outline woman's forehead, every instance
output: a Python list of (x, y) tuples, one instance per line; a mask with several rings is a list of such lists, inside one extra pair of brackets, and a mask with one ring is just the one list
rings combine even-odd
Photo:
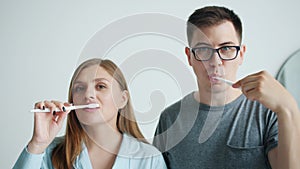
[(76, 80), (83, 81), (88, 81), (98, 79), (105, 79), (109, 81), (112, 81), (113, 79), (113, 77), (102, 67), (98, 65), (93, 65), (86, 68), (85, 68), (81, 71), (76, 79)]

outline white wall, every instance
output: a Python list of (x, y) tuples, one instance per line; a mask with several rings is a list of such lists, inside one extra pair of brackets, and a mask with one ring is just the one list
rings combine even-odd
[[(0, 164), (1, 168), (11, 168), (20, 152), (31, 137), (33, 125), (33, 115), (28, 112), (36, 101), (47, 99), (67, 100), (68, 84), (73, 71), (82, 58), (79, 57), (89, 39), (98, 32), (122, 19), (129, 17), (135, 14), (154, 13), (160, 13), (164, 16), (174, 16), (178, 22), (183, 21), (197, 8), (207, 4), (224, 5), (235, 10), (242, 19), (244, 26), (244, 42), (247, 46), (246, 58), (237, 76), (242, 77), (250, 73), (265, 69), (275, 76), (280, 66), (288, 56), (300, 47), (300, 41), (299, 2), (295, 0), (278, 1), (261, 1), (257, 0), (245, 1), (234, 0), (213, 1), (209, 0), (195, 1), (190, 0), (186, 1), (176, 2), (170, 0), (162, 1), (129, 2), (121, 1), (110, 1), (89, 3), (81, 1), (15, 1), (1, 0), (0, 5), (0, 52), (1, 60), (0, 64), (1, 82), (1, 116), (0, 121), (1, 133)], [(175, 73), (174, 67), (170, 67), (170, 72), (165, 71), (162, 67), (155, 68), (161, 62), (166, 64), (167, 59), (155, 60), (150, 62), (157, 65), (153, 68), (138, 70), (128, 81), (136, 110), (140, 112), (155, 112), (155, 116), (148, 117), (141, 126), (147, 137), (151, 138), (159, 114), (159, 110), (174, 102), (187, 93), (187, 89), (192, 89), (194, 85), (187, 85), (185, 90), (181, 87), (182, 80)], [(140, 64), (130, 59), (143, 54), (150, 56), (156, 52), (172, 56), (177, 59), (169, 63), (178, 63), (180, 67), (187, 68), (184, 53), (184, 43), (168, 34), (160, 35), (158, 31), (155, 35), (145, 33), (140, 36), (125, 38), (111, 49), (109, 55), (119, 64), (127, 65), (126, 59), (130, 60), (129, 65), (134, 66)], [(182, 30), (184, 34), (184, 25), (180, 27), (170, 27), (170, 31)], [(191, 73), (187, 73), (187, 78), (192, 77)], [(144, 21), (136, 24), (144, 24), (148, 22)], [(142, 64), (147, 64), (144, 59)], [(152, 111), (151, 109), (151, 99), (152, 97)], [(120, 31), (124, 28), (120, 26)], [(125, 75), (128, 70), (124, 70)]]

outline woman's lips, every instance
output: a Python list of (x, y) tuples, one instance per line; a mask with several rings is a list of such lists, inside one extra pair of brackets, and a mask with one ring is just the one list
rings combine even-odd
[(98, 108), (84, 108), (83, 110), (87, 112), (95, 112), (99, 110), (99, 106)]

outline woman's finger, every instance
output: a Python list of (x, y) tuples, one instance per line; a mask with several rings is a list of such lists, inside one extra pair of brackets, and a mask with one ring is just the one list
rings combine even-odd
[(67, 112), (60, 112), (56, 114), (55, 120), (57, 124), (57, 125), (61, 127), (63, 123), (65, 118), (66, 118)]
[(55, 113), (56, 105), (55, 104), (51, 102), (46, 100), (45, 102), (44, 100), (45, 106), (46, 108), (50, 109), (50, 112)]
[(45, 105), (43, 101), (35, 103), (34, 109), (35, 108), (36, 109), (40, 109), (44, 110), (45, 109)]
[(57, 108), (62, 112), (66, 112), (66, 110), (63, 102), (52, 100), (51, 102), (56, 105)]

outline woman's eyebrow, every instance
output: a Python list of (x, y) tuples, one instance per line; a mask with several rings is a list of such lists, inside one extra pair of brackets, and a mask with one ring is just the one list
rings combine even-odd
[(76, 80), (76, 81), (73, 82), (73, 84), (83, 84), (84, 82)]
[(110, 82), (108, 79), (104, 78), (95, 78), (94, 80), (95, 82), (99, 82), (103, 81)]
[[(109, 83), (110, 81), (108, 79), (104, 78), (96, 78), (92, 81), (97, 82), (105, 82)], [(80, 80), (75, 80), (77, 81), (74, 81), (73, 85), (78, 84), (83, 84), (88, 83)]]

